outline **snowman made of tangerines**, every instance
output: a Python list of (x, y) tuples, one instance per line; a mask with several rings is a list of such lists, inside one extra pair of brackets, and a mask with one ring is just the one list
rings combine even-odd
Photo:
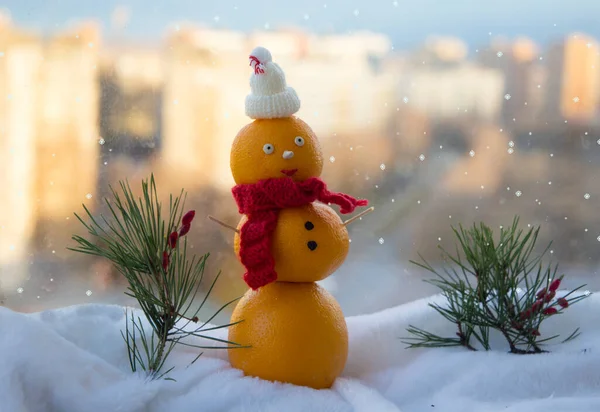
[(268, 49), (260, 47), (253, 50), (249, 58), (253, 71), (250, 79), (251, 93), (245, 100), (246, 115), (255, 120), (239, 131), (232, 145), (230, 164), (235, 183), (232, 192), (242, 218), (238, 226), (234, 241), (235, 252), (246, 270), (244, 280), (250, 288), (238, 303), (232, 315), (228, 339), (246, 347), (229, 349), (228, 353), (231, 364), (249, 376), (320, 389), (329, 388), (344, 369), (348, 353), (348, 334), (343, 312), (334, 298), (316, 283), (332, 274), (345, 261), (349, 248), (349, 236), (344, 223), (329, 205), (338, 205), (342, 214), (352, 213), (357, 206), (367, 206), (367, 200), (358, 200), (346, 194), (329, 192), (320, 177), (323, 166), (323, 156), (317, 136), (306, 123), (294, 115), (300, 108), (300, 101), (294, 89), (287, 86), (284, 72), (273, 60)]

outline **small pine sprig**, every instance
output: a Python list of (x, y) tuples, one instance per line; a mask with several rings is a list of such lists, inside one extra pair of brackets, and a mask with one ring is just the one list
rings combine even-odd
[[(164, 220), (162, 205), (159, 201), (155, 180), (152, 174), (150, 178), (142, 181), (142, 197), (136, 199), (127, 181), (120, 181), (121, 194), (111, 187), (112, 200), (104, 199), (110, 213), (108, 217), (102, 216), (95, 218), (84, 204), (83, 206), (89, 222), (85, 222), (79, 215), (75, 215), (95, 241), (90, 241), (78, 235), (71, 237), (79, 245), (68, 250), (109, 259), (127, 280), (129, 285), (125, 294), (136, 299), (151, 329), (146, 331), (142, 319), (129, 310), (125, 310), (126, 320), (125, 330), (122, 335), (127, 347), (130, 365), (133, 373), (141, 369), (152, 379), (164, 378), (172, 369), (163, 371), (166, 359), (173, 349), (178, 344), (204, 349), (242, 347), (236, 343), (206, 335), (208, 331), (227, 327), (232, 324), (216, 326), (208, 325), (221, 311), (239, 298), (226, 303), (204, 322), (200, 322), (198, 315), (209, 296), (221, 273), (217, 275), (200, 304), (191, 314), (187, 314), (198, 293), (209, 254), (188, 257), (187, 236), (196, 213), (192, 210), (183, 214), (185, 199), (184, 190), (177, 197), (170, 196), (168, 218)], [(184, 340), (192, 336), (216, 341), (227, 345), (217, 347), (196, 345)], [(192, 323), (200, 326), (187, 327)], [(201, 356), (201, 351), (192, 364)]]
[[(559, 315), (569, 307), (590, 295), (589, 291), (577, 293), (584, 285), (572, 290), (563, 296), (556, 298), (556, 293), (565, 275), (557, 276), (558, 266), (544, 266), (542, 260), (551, 244), (538, 256), (532, 256), (540, 228), (532, 228), (525, 232), (518, 228), (519, 219), (515, 218), (510, 228), (501, 228), (499, 239), (495, 240), (492, 229), (482, 223), (467, 230), (460, 225), (458, 229), (452, 228), (458, 242), (454, 256), (440, 247), (445, 263), (441, 272), (421, 257), (423, 263), (411, 262), (433, 274), (436, 278), (425, 281), (440, 289), (445, 301), (443, 304), (431, 303), (430, 307), (456, 326), (456, 337), (439, 336), (412, 325), (407, 328), (410, 337), (403, 339), (409, 348), (463, 346), (471, 350), (477, 350), (474, 341), (485, 350), (490, 350), (490, 330), (498, 330), (508, 343), (511, 353), (520, 354), (543, 353), (542, 345), (559, 336), (541, 337), (539, 332), (542, 322), (552, 316)], [(569, 341), (579, 335), (579, 327), (561, 342)]]

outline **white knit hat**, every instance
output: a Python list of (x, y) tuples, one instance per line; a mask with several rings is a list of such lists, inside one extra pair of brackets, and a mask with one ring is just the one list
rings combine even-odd
[(265, 47), (256, 47), (249, 56), (250, 66), (254, 69), (250, 79), (251, 93), (246, 97), (245, 106), (246, 115), (253, 119), (268, 119), (288, 117), (296, 113), (300, 108), (300, 100), (293, 88), (287, 86), (284, 72), (272, 59), (271, 53)]

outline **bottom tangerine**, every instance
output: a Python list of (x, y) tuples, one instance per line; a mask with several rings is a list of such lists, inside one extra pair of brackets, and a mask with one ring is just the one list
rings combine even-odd
[(229, 359), (233, 367), (240, 369), (247, 375), (261, 378), (265, 380), (282, 382), (319, 389), (329, 388), (344, 369), (348, 353), (348, 336), (346, 322), (342, 311), (335, 299), (324, 289), (315, 283), (299, 283), (275, 282), (255, 290), (249, 290), (238, 303), (232, 315), (231, 322), (241, 322), (229, 327), (229, 340), (250, 348), (229, 349)]

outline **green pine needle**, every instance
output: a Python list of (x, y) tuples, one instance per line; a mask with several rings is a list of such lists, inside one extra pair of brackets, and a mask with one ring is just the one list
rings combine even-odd
[[(542, 262), (544, 256), (550, 249), (550, 245), (538, 256), (533, 255), (540, 228), (531, 228), (525, 232), (518, 228), (519, 219), (515, 218), (510, 228), (502, 228), (497, 240), (491, 228), (482, 223), (469, 229), (462, 227), (452, 229), (457, 239), (456, 254), (452, 255), (441, 247), (443, 260), (447, 263), (439, 272), (421, 257), (422, 262), (411, 262), (436, 276), (425, 281), (439, 288), (446, 301), (443, 305), (429, 304), (435, 311), (457, 327), (456, 337), (442, 337), (411, 325), (406, 330), (411, 336), (403, 340), (409, 348), (462, 346), (475, 351), (474, 341), (485, 350), (491, 350), (489, 338), (491, 329), (499, 331), (508, 343), (511, 353), (524, 354), (547, 352), (541, 346), (559, 336), (541, 337), (538, 332), (543, 321), (551, 316), (557, 316), (567, 309), (560, 306), (549, 289), (551, 283), (556, 279), (562, 279), (565, 275), (557, 276), (559, 266), (544, 266)], [(589, 292), (575, 294), (586, 285), (582, 285), (563, 296), (569, 307), (589, 296)], [(578, 328), (561, 342), (565, 343), (579, 336)], [(540, 291), (545, 291), (549, 298), (541, 299), (537, 296)], [(556, 315), (548, 312), (556, 310)]]
[[(191, 314), (187, 313), (197, 296), (209, 254), (188, 257), (187, 242), (185, 235), (178, 238), (174, 248), (168, 242), (169, 234), (180, 231), (186, 196), (182, 190), (179, 196), (170, 196), (167, 216), (163, 216), (165, 212), (159, 200), (154, 175), (150, 179), (142, 181), (142, 197), (136, 198), (127, 181), (119, 181), (120, 193), (110, 187), (112, 200), (104, 199), (110, 216), (94, 217), (87, 207), (83, 205), (87, 221), (75, 213), (77, 218), (94, 240), (90, 241), (76, 234), (71, 238), (79, 245), (68, 250), (109, 259), (128, 282), (126, 295), (135, 298), (145, 316), (145, 323), (131, 311), (125, 310), (126, 326), (121, 333), (128, 351), (128, 358), (132, 372), (145, 371), (151, 379), (172, 379), (167, 377), (173, 368), (163, 371), (167, 357), (177, 344), (207, 349), (239, 348), (239, 344), (205, 335), (205, 332), (227, 327), (232, 324), (208, 327), (208, 323), (225, 308), (239, 299), (232, 300), (224, 305), (197, 328), (191, 331), (185, 330), (190, 323), (199, 323), (198, 316), (219, 277), (219, 272), (197, 309)], [(196, 345), (181, 340), (190, 337), (202, 338), (225, 344), (215, 347)], [(201, 351), (192, 364), (201, 356)], [(168, 257), (168, 263), (164, 257), (164, 252)], [(144, 323), (151, 327), (147, 331)]]

